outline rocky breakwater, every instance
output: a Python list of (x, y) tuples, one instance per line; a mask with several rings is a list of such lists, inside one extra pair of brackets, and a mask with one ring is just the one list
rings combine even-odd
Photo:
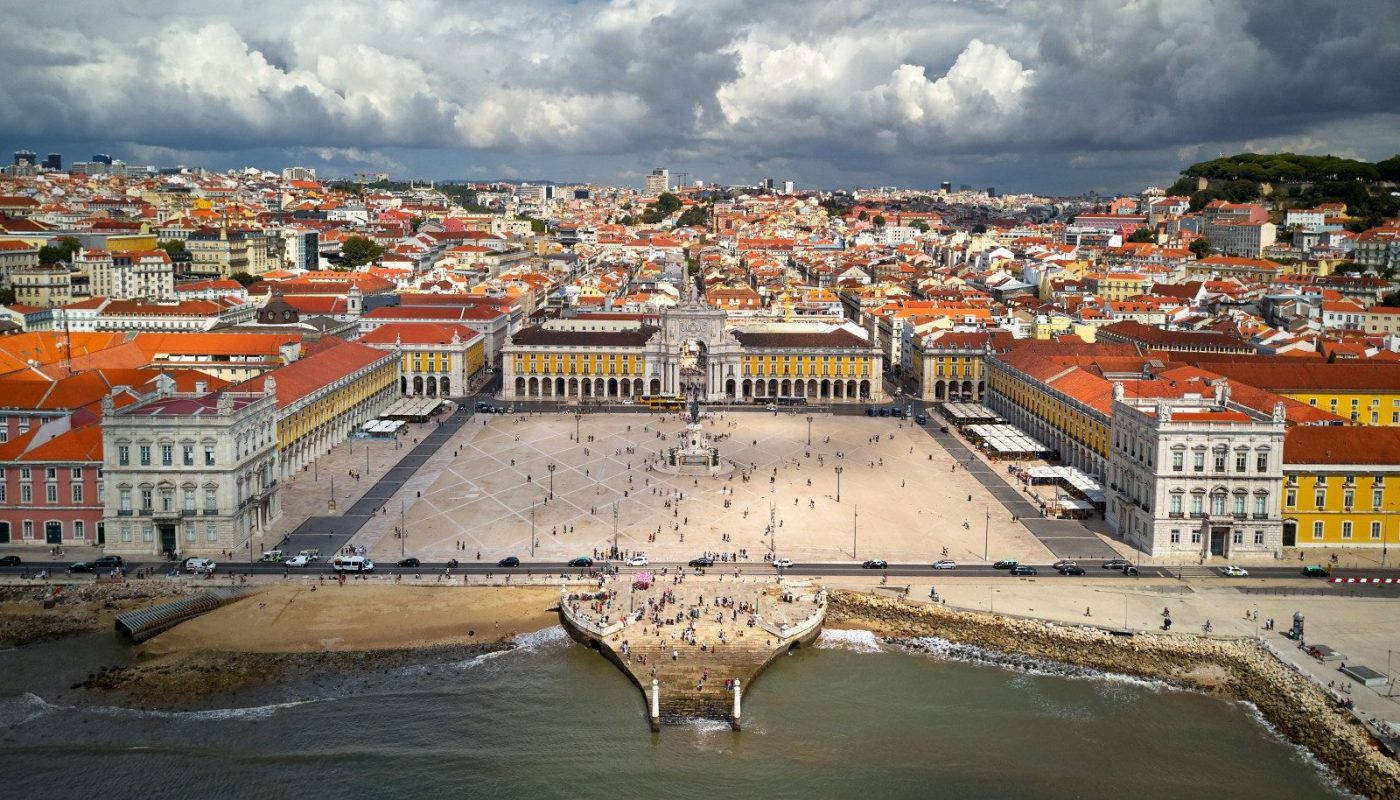
[(1061, 625), (913, 603), (849, 591), (832, 591), (829, 598), (828, 626), (864, 627), (890, 640), (936, 637), (988, 650), (1024, 655), (1090, 669), (1156, 679), (1252, 703), (1275, 728), (1290, 739), (1310, 749), (1350, 790), (1372, 798), (1400, 798), (1400, 764), (1381, 753), (1372, 738), (1350, 714), (1336, 708), (1316, 685), (1253, 641), (1211, 639), (1181, 634), (1119, 636), (1094, 628)]
[(111, 628), (113, 619), (126, 611), (177, 598), (201, 587), (192, 589), (184, 584), (134, 580), (115, 582), (62, 584), (58, 583), (28, 583), (17, 585), (0, 586), (0, 644), (21, 645), (40, 640)]

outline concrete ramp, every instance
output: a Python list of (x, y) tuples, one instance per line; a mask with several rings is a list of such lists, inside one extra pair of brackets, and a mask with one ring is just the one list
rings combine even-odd
[(182, 622), (259, 591), (254, 588), (230, 587), (211, 589), (190, 597), (125, 613), (115, 619), (115, 629), (135, 643), (144, 641)]

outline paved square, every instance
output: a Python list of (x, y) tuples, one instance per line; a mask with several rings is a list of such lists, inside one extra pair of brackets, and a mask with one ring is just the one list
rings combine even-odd
[[(900, 562), (935, 560), (946, 546), (951, 558), (967, 561), (983, 558), (985, 514), (989, 513), (990, 556), (1045, 562), (1050, 553), (937, 443), (907, 420), (814, 414), (809, 448), (807, 414), (742, 413), (708, 415), (703, 422), (725, 458), (743, 468), (724, 478), (670, 476), (647, 470), (646, 459), (675, 444), (685, 425), (677, 415), (617, 414), (585, 415), (579, 424), (581, 442), (572, 441), (576, 423), (572, 415), (491, 416), (469, 423), (454, 457), (448, 450), (435, 477), (425, 475), (422, 497), (408, 500), (404, 552), (425, 559), (495, 560), (508, 555), (541, 561), (566, 559), (610, 546), (616, 524), (618, 547), (661, 561), (687, 560), (705, 551), (749, 552), (749, 561), (760, 561), (773, 543), (768, 534), (771, 507), (778, 555), (805, 562), (877, 558)], [(396, 560), (402, 544), (391, 533), (373, 543), (373, 555)], [(535, 554), (529, 552), (532, 515), (536, 541)], [(838, 503), (836, 467), (841, 469)]]

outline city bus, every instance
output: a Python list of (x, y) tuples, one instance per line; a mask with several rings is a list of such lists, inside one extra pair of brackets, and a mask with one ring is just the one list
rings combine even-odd
[(640, 404), (652, 410), (671, 412), (679, 412), (684, 410), (686, 401), (684, 397), (679, 395), (645, 395), (640, 398)]

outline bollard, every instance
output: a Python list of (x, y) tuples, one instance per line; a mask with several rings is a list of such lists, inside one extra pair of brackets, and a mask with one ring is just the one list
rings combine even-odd
[(733, 683), (733, 691), (734, 695), (733, 702), (732, 727), (735, 732), (741, 730), (741, 689), (739, 680), (735, 679)]
[(659, 721), (659, 681), (653, 678), (652, 683), (651, 710), (650, 719), (651, 728), (653, 732), (659, 732), (660, 728)]

